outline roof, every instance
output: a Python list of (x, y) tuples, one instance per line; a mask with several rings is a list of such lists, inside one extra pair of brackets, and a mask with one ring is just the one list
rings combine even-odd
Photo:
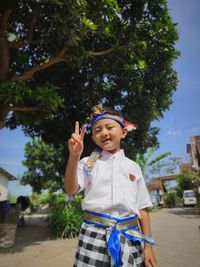
[(10, 180), (16, 180), (16, 177), (11, 174), (4, 169), (0, 167), (0, 173), (2, 174)]

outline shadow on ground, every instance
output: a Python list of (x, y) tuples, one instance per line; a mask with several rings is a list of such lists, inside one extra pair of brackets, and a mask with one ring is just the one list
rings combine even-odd
[(50, 235), (49, 229), (45, 220), (45, 217), (34, 215), (35, 216), (30, 216), (26, 218), (25, 219), (25, 225), (20, 227), (17, 227), (16, 232), (15, 244), (13, 247), (9, 248), (0, 248), (0, 254), (6, 254), (22, 252), (24, 251), (26, 247), (36, 245), (40, 245), (40, 243), (49, 240), (55, 240), (55, 238)]
[(180, 208), (174, 208), (168, 209), (168, 212), (176, 215), (185, 217), (190, 218), (199, 217), (200, 219), (200, 214), (199, 210), (195, 207), (184, 207)]

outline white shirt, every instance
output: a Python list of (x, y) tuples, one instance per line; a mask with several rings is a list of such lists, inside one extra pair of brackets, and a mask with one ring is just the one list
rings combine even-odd
[(82, 209), (100, 213), (108, 214), (119, 218), (123, 218), (137, 214), (141, 218), (139, 210), (148, 207), (152, 207), (152, 203), (140, 168), (136, 163), (125, 156), (123, 149), (114, 154), (103, 151), (102, 150), (100, 158), (96, 161), (91, 173), (87, 176), (83, 170), (83, 166), (89, 157), (84, 158), (79, 162), (78, 171), (78, 182), (80, 187), (80, 191), (85, 190), (85, 196), (82, 203)]

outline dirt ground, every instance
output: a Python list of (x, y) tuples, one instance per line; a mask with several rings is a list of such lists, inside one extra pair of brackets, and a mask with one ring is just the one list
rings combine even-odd
[[(179, 207), (179, 208), (159, 210), (151, 213), (152, 230), (153, 236), (156, 241), (156, 245), (154, 249), (158, 262), (159, 267), (179, 267), (186, 266), (188, 267), (199, 266), (200, 258), (199, 247), (200, 249), (200, 216), (196, 209), (190, 208), (185, 208)], [(15, 247), (0, 249), (0, 267), (72, 267), (73, 265), (75, 251), (77, 243), (77, 239), (67, 239), (63, 240), (50, 237), (48, 229), (44, 221), (44, 216), (40, 214), (41, 215), (32, 215), (26, 218), (26, 226), (24, 227), (17, 228)]]
[(60, 267), (69, 267), (73, 266), (74, 254), (77, 243), (77, 239), (67, 239), (63, 240), (54, 238), (50, 236), (49, 231), (45, 222), (45, 216), (40, 214), (41, 215), (33, 215), (25, 217), (26, 225), (23, 227), (18, 227), (16, 233), (15, 245), (11, 248), (0, 248), (0, 267)]

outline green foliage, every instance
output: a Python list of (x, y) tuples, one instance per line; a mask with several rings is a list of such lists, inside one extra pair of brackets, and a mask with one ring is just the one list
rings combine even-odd
[(164, 200), (166, 207), (171, 208), (175, 207), (176, 205), (176, 201), (177, 197), (176, 192), (168, 192), (164, 194)]
[[(135, 0), (131, 1), (115, 0), (88, 1), (84, 0), (66, 1), (62, 0), (40, 1), (33, 0), (29, 1), (18, 0), (16, 5), (5, 2), (0, 14), (9, 8), (13, 9), (9, 19), (6, 33), (9, 40), (9, 46), (6, 51), (0, 51), (0, 55), (6, 55), (7, 51), (10, 57), (8, 67), (4, 74), (2, 81), (11, 85), (6, 87), (12, 91), (0, 89), (0, 100), (2, 108), (0, 112), (0, 119), (6, 121), (6, 127), (13, 128), (21, 124), (25, 133), (32, 136), (41, 136), (44, 141), (54, 143), (64, 143), (70, 135), (74, 121), (79, 120), (82, 124), (91, 111), (91, 107), (98, 102), (102, 102), (110, 106), (120, 107), (126, 118), (136, 123), (138, 127), (137, 131), (129, 136), (124, 145), (128, 156), (132, 157), (139, 153), (144, 154), (149, 147), (158, 145), (157, 136), (158, 128), (150, 126), (152, 121), (160, 118), (172, 102), (172, 94), (176, 90), (178, 79), (173, 67), (173, 62), (179, 54), (175, 48), (175, 42), (178, 38), (176, 27), (169, 15), (166, 0)], [(90, 138), (85, 140), (86, 154), (91, 151)], [(35, 108), (35, 112), (21, 112), (24, 107)]]
[(34, 139), (25, 145), (25, 159), (22, 164), (27, 167), (27, 172), (26, 170), (21, 178), (21, 183), (25, 185), (28, 184), (31, 186), (34, 192), (41, 193), (42, 190), (47, 189), (51, 192), (54, 192), (60, 189), (63, 189), (63, 175), (64, 171), (63, 160), (63, 149), (64, 149), (61, 145), (56, 148), (52, 145), (47, 144), (43, 141)]
[(14, 203), (12, 204), (16, 203), (17, 197), (9, 193), (8, 194), (8, 199), (9, 203)]
[(81, 208), (81, 200), (82, 200), (81, 196), (76, 196), (76, 198), (71, 202), (66, 203), (62, 200), (57, 198), (57, 197), (58, 196), (54, 197), (54, 201), (51, 202), (51, 205), (47, 221), (51, 232), (54, 236), (62, 238), (73, 238), (77, 236), (78, 236), (83, 218), (83, 214)]
[(159, 162), (164, 158), (165, 158), (170, 155), (171, 155), (171, 152), (167, 152), (160, 155), (153, 159), (153, 160), (151, 159), (153, 154), (155, 153), (156, 149), (156, 147), (152, 146), (146, 154), (139, 154), (139, 152), (136, 156), (135, 161), (139, 164), (141, 168), (143, 173), (145, 174), (147, 168), (151, 166), (151, 167), (155, 164)]
[(182, 198), (184, 189), (185, 190), (195, 190), (198, 195), (198, 188), (200, 184), (199, 179), (200, 175), (199, 172), (191, 170), (186, 170), (176, 176), (177, 184), (178, 184), (177, 189), (178, 195)]
[(43, 206), (43, 205), (48, 203), (48, 194), (41, 194), (34, 192), (30, 195), (29, 199), (30, 198), (31, 205), (33, 210), (34, 210)]
[(169, 175), (176, 173), (180, 163), (181, 159), (182, 158), (176, 157), (171, 157), (173, 158), (163, 159), (162, 159), (158, 161), (154, 164), (153, 164), (151, 169), (150, 172), (151, 174), (155, 174), (160, 176)]

